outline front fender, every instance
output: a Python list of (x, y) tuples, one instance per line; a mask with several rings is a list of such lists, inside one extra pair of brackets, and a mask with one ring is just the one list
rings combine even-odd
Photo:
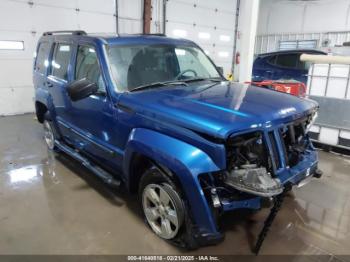
[(209, 234), (218, 234), (217, 229), (209, 206), (203, 192), (198, 179), (199, 174), (218, 171), (220, 170), (206, 153), (195, 147), (180, 140), (168, 136), (152, 130), (141, 128), (137, 128), (132, 131), (127, 142), (124, 158), (124, 172), (128, 181), (129, 179), (128, 175), (129, 173), (130, 162), (134, 153), (142, 154), (146, 156), (160, 164), (165, 166), (171, 170), (177, 177), (181, 184), (190, 206), (192, 215), (199, 230), (202, 235)]

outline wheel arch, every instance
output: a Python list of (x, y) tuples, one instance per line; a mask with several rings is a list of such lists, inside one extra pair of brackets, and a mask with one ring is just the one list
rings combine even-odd
[(182, 188), (190, 207), (192, 215), (200, 231), (211, 234), (217, 234), (217, 228), (209, 206), (205, 198), (198, 180), (198, 175), (203, 173), (219, 171), (219, 169), (206, 153), (195, 147), (180, 140), (168, 136), (152, 130), (141, 128), (137, 128), (132, 131), (128, 140), (124, 156), (124, 171), (128, 188), (132, 192), (136, 192), (138, 186), (139, 180), (147, 167), (152, 164), (156, 164), (161, 169), (165, 172), (171, 172), (179, 183), (180, 187)]
[(48, 112), (49, 111), (52, 115), (53, 109), (52, 100), (50, 95), (48, 91), (42, 88), (37, 88), (35, 91), (35, 108), (36, 116), (39, 122), (42, 123), (44, 122), (44, 117), (47, 111)]
[(39, 101), (36, 101), (35, 104), (35, 108), (36, 116), (39, 122), (42, 123), (44, 122), (45, 117), (44, 117), (46, 113), (48, 110), (47, 105)]

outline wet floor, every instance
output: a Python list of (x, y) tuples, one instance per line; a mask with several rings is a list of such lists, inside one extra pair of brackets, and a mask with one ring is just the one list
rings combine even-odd
[[(56, 156), (48, 152), (42, 138), (43, 134), (41, 125), (36, 122), (33, 115), (24, 115), (0, 118), (0, 254), (187, 254), (156, 237), (144, 224), (135, 199), (122, 192), (110, 189), (69, 157), (61, 155)], [(340, 256), (350, 254), (350, 158), (320, 151), (320, 167), (324, 172), (322, 179), (313, 181), (304, 187), (289, 194), (263, 246), (261, 254), (312, 254)], [(251, 254), (251, 246), (259, 232), (268, 211), (264, 210), (255, 214), (245, 215), (233, 213), (224, 218), (223, 227), (226, 232), (225, 241), (216, 246), (202, 248), (190, 254)]]

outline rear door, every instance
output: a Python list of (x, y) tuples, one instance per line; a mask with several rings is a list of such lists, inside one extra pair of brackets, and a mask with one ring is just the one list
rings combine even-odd
[(45, 84), (48, 89), (50, 93), (52, 98), (56, 116), (56, 120), (58, 121), (59, 125), (59, 129), (64, 136), (69, 139), (70, 134), (66, 128), (62, 128), (62, 123), (64, 124), (68, 119), (66, 108), (68, 98), (66, 92), (66, 88), (68, 84), (69, 80), (70, 62), (72, 58), (73, 44), (66, 42), (54, 42), (53, 50), (47, 80)]
[(38, 45), (36, 53), (36, 57), (34, 63), (33, 79), (34, 87), (37, 88), (45, 88), (46, 79), (47, 71), (49, 63), (49, 57), (50, 53), (51, 45), (48, 41), (43, 41), (38, 44)]

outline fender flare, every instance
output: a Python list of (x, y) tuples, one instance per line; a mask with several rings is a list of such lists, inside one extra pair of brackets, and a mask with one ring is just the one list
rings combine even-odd
[(135, 153), (141, 154), (153, 160), (157, 163), (164, 166), (173, 172), (180, 182), (189, 203), (194, 221), (199, 228), (200, 234), (217, 234), (217, 227), (213, 215), (202, 190), (198, 178), (199, 174), (211, 172), (215, 172), (220, 170), (208, 155), (201, 150), (189, 144), (177, 139), (155, 131), (143, 128), (136, 128), (130, 133), (124, 154), (123, 170), (127, 181), (131, 181), (129, 175), (129, 171), (132, 158)]
[(38, 88), (36, 89), (35, 90), (35, 102), (39, 102), (45, 105), (50, 112), (52, 114), (54, 110), (52, 98), (48, 90), (42, 88)]

